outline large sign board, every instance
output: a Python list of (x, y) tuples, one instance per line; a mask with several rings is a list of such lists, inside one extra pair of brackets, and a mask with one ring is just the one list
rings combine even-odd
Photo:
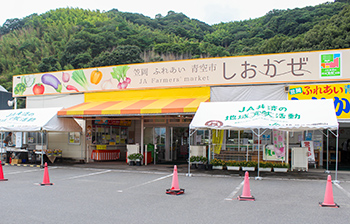
[(338, 84), (326, 84), (304, 85), (295, 85), (289, 86), (289, 90), (288, 97), (289, 100), (314, 100), (331, 99), (333, 100), (337, 118), (342, 119), (350, 119), (350, 83), (340, 83)]
[(350, 60), (350, 49), (341, 50), (306, 52), (232, 57), (201, 59), (148, 63), (133, 64), (63, 71), (13, 76), (13, 97), (36, 95), (104, 91), (112, 91), (132, 89), (163, 88), (226, 85), (259, 84), (299, 82), (321, 82), (345, 80), (350, 78), (350, 72), (343, 72), (350, 70), (350, 63), (341, 63)]

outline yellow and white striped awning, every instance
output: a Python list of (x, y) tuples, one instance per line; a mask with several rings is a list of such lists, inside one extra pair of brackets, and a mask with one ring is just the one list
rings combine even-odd
[(149, 115), (195, 113), (200, 103), (209, 101), (210, 95), (210, 91), (209, 87), (203, 87), (199, 88), (190, 88), (168, 89), (138, 90), (103, 93), (90, 93), (85, 95), (85, 102), (62, 110), (58, 112), (58, 116), (65, 117), (79, 117), (102, 116), (126, 116)]

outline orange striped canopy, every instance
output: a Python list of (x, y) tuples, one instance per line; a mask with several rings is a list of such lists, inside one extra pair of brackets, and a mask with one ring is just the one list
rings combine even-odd
[(188, 98), (184, 99), (170, 99), (148, 100), (141, 100), (119, 101), (95, 102), (87, 102), (80, 104), (74, 106), (69, 108), (63, 109), (58, 112), (58, 116), (90, 116), (113, 115), (136, 115), (167, 114), (190, 113), (195, 113), (198, 107), (201, 102), (205, 102), (209, 100), (209, 98)]
[(157, 89), (138, 91), (107, 92), (105, 93), (91, 93), (85, 95), (85, 102), (62, 110), (58, 112), (58, 116), (65, 117), (81, 117), (104, 116), (128, 116), (172, 114), (179, 114), (183, 113), (190, 114), (194, 114), (199, 106), (200, 103), (209, 101), (210, 95), (210, 89), (205, 87), (200, 88), (166, 89), (157, 90)]

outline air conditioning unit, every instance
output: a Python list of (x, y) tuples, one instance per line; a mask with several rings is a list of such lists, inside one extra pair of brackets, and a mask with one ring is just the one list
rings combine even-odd
[(306, 147), (294, 147), (292, 148), (291, 167), (291, 171), (295, 170), (293, 169), (308, 171), (308, 148)]

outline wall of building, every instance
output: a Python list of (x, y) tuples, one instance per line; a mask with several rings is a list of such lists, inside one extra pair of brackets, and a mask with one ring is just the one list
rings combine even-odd
[[(85, 144), (85, 120), (79, 119), (75, 119), (82, 128), (83, 132), (81, 134), (81, 141), (80, 145), (76, 145), (68, 144), (68, 132), (52, 132), (48, 133), (48, 149), (62, 149), (62, 158), (70, 158), (76, 160), (86, 159)], [(62, 107), (67, 108), (84, 102), (84, 94), (61, 94), (59, 95), (33, 96), (28, 96), (26, 103), (26, 108), (41, 108), (58, 107)]]
[(32, 96), (28, 96), (26, 102), (26, 108), (39, 108), (58, 107), (63, 107), (65, 108), (73, 106), (84, 102), (84, 94), (60, 94), (58, 95), (52, 95)]
[[(53, 133), (49, 133), (48, 140), (48, 149), (61, 149), (62, 151), (62, 157), (65, 158), (70, 158), (76, 160), (83, 160), (85, 156), (85, 152), (84, 145), (82, 142), (78, 145), (68, 144), (68, 133), (66, 132), (51, 132)], [(83, 140), (83, 136), (81, 136), (81, 141)]]
[(211, 87), (210, 96), (210, 101), (213, 102), (239, 101), (247, 101), (270, 100), (288, 100), (288, 91), (285, 90), (285, 85), (260, 85), (258, 86), (238, 86), (216, 87)]

